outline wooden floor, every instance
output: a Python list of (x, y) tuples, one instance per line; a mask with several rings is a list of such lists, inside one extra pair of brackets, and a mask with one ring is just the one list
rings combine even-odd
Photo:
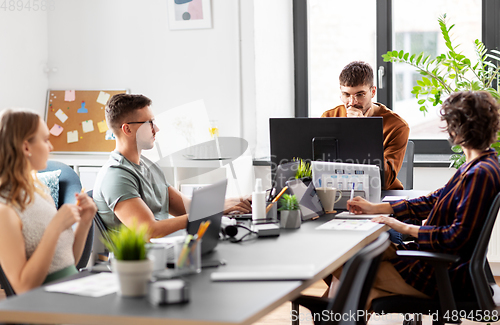
[[(287, 325), (291, 324), (291, 318), (290, 314), (291, 306), (290, 302), (284, 304), (252, 325), (266, 325), (270, 324), (277, 325)], [(385, 319), (371, 319), (368, 325), (402, 325), (402, 320), (396, 315), (389, 315), (392, 316)], [(326, 284), (322, 281), (315, 283), (315, 284), (303, 292), (303, 294), (320, 296), (326, 291)], [(311, 315), (307, 309), (301, 308), (299, 311), (301, 325), (312, 325)], [(463, 320), (462, 325), (483, 325), (486, 323), (479, 323)], [(432, 325), (432, 320), (428, 317), (424, 316), (424, 325)], [(4, 291), (0, 289), (0, 300), (5, 299), (5, 295)], [(500, 282), (500, 277), (496, 277), (497, 284)]]

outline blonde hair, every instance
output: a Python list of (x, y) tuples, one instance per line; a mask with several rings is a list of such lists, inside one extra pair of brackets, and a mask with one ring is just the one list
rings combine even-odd
[(24, 109), (20, 110), (6, 109), (0, 113), (0, 196), (4, 198), (8, 204), (12, 205), (22, 211), (33, 201), (35, 191), (41, 194), (45, 193), (39, 188), (45, 187), (32, 174), (31, 164), (23, 152), (23, 147), (24, 141), (33, 141), (39, 126), (40, 120), (39, 115), (29, 110)]

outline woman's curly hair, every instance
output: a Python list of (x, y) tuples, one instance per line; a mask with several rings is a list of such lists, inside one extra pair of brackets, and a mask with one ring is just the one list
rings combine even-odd
[(484, 150), (497, 140), (497, 133), (500, 127), (499, 118), (499, 105), (492, 95), (485, 91), (465, 91), (454, 93), (445, 100), (441, 109), (441, 120), (446, 121), (447, 125), (446, 129), (453, 143), (471, 149)]

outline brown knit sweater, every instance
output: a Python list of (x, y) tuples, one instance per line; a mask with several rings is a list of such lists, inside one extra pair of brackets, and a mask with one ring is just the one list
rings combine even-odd
[[(379, 116), (383, 118), (383, 132), (384, 164), (384, 170), (385, 184), (384, 189), (389, 190), (396, 190), (403, 189), (403, 185), (396, 177), (402, 166), (403, 160), (405, 153), (409, 135), (409, 126), (400, 116), (390, 110), (382, 104), (378, 103), (373, 103), (381, 108), (372, 116)], [(323, 113), (322, 117), (347, 117), (346, 109), (344, 105), (340, 105)]]

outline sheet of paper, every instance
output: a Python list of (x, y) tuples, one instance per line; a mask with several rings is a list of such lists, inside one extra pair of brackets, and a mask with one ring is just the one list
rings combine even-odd
[(56, 292), (93, 297), (99, 297), (111, 294), (117, 292), (119, 288), (118, 280), (116, 274), (110, 273), (100, 273), (95, 275), (91, 275), (86, 277), (47, 286), (45, 290), (49, 292)]
[(78, 131), (76, 130), (72, 131), (67, 132), (67, 143), (71, 143), (78, 142)]
[(371, 219), (378, 216), (389, 216), (389, 214), (351, 214), (347, 211), (345, 211), (340, 213), (335, 216), (336, 219)]
[(373, 222), (369, 220), (350, 220), (334, 219), (316, 228), (318, 230), (346, 230), (363, 231), (368, 230), (380, 224)]
[(63, 124), (68, 118), (68, 117), (60, 108), (55, 114), (55, 115)]
[(100, 92), (96, 101), (101, 104), (104, 105), (106, 105), (111, 95), (108, 93), (100, 91)]
[(391, 202), (393, 201), (404, 200), (409, 198), (409, 196), (385, 196), (382, 200), (382, 202)]
[(109, 129), (105, 120), (102, 121), (97, 123), (98, 127), (100, 133), (104, 133), (105, 132)]
[[(66, 90), (65, 93), (65, 99), (63, 100), (70, 102), (75, 101), (75, 90)], [(55, 96), (54, 98), (56, 98)]]
[(91, 120), (85, 120), (87, 121), (83, 121), (82, 124), (83, 133), (86, 133), (94, 131), (93, 121)]
[(62, 132), (63, 131), (63, 127), (59, 126), (61, 125), (55, 124), (54, 125), (49, 132), (53, 135), (55, 136), (59, 136)]

